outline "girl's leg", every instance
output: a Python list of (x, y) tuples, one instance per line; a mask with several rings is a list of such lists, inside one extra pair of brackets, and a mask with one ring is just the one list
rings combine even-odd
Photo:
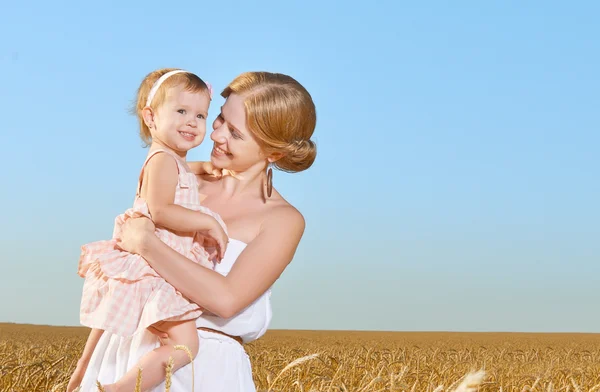
[(194, 320), (179, 322), (165, 322), (160, 324), (159, 329), (165, 331), (169, 336), (169, 344), (157, 348), (143, 356), (134, 367), (127, 372), (121, 379), (114, 384), (104, 386), (105, 392), (129, 392), (135, 389), (138, 371), (138, 367), (142, 369), (142, 377), (141, 390), (146, 391), (164, 381), (166, 374), (165, 369), (168, 363), (169, 357), (173, 357), (174, 362), (173, 373), (190, 362), (188, 355), (184, 350), (174, 350), (174, 345), (184, 345), (188, 347), (192, 354), (193, 359), (197, 356), (199, 342), (195, 322)]

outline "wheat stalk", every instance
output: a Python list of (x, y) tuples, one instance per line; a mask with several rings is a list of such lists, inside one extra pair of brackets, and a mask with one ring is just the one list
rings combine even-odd
[(192, 354), (188, 347), (184, 345), (177, 345), (173, 347), (176, 350), (183, 350), (187, 354), (191, 364), (192, 380), (192, 387), (191, 391), (194, 391), (194, 368), (193, 359), (194, 359)]
[(141, 392), (142, 378), (142, 369), (140, 368), (138, 368), (138, 370), (134, 392)]
[(172, 370), (174, 366), (174, 361), (172, 357), (169, 357), (166, 368), (165, 387), (165, 392), (170, 392), (170, 391), (172, 380), (171, 381), (172, 375)]
[(283, 368), (280, 372), (275, 378), (268, 388), (268, 391), (271, 391), (272, 386), (274, 385), (281, 376), (284, 373), (288, 370), (302, 363), (312, 359), (316, 358), (320, 355), (318, 354), (313, 354), (303, 357), (299, 358), (291, 362)]

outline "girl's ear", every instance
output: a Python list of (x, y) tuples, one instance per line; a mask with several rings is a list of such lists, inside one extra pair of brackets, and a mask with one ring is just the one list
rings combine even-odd
[(144, 122), (148, 127), (149, 129), (153, 129), (155, 124), (154, 123), (154, 114), (152, 108), (151, 108), (147, 106), (142, 110), (142, 117), (144, 121)]

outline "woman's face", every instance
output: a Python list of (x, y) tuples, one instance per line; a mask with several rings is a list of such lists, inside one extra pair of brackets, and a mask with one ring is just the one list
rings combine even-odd
[(211, 153), (211, 161), (214, 166), (222, 169), (226, 169), (238, 172), (242, 172), (253, 166), (266, 163), (266, 157), (253, 135), (247, 128), (245, 108), (243, 98), (236, 94), (231, 94), (226, 100), (224, 104), (221, 108), (221, 112), (212, 124), (214, 130), (210, 136), (214, 143), (213, 149)]

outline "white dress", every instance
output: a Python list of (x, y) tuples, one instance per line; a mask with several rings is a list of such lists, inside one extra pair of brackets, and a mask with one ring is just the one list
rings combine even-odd
[[(256, 392), (252, 376), (251, 364), (243, 346), (233, 339), (217, 333), (198, 330), (199, 342), (199, 351), (193, 363), (194, 369), (194, 390), (192, 391), (192, 381), (191, 364), (185, 366), (173, 374), (171, 392)], [(103, 384), (115, 382), (134, 366), (143, 355), (160, 345), (156, 336), (145, 331), (128, 338), (105, 332), (95, 348), (81, 385), (81, 392), (97, 392), (96, 379)], [(219, 330), (233, 336), (240, 336), (245, 343), (258, 339), (266, 332), (272, 317), (270, 298), (270, 289), (253, 303), (232, 318), (226, 319), (210, 315), (202, 315), (196, 322), (197, 326)], [(227, 275), (246, 244), (238, 240), (230, 239), (225, 256), (215, 270), (223, 275)], [(164, 392), (164, 382), (150, 391), (152, 392)]]

